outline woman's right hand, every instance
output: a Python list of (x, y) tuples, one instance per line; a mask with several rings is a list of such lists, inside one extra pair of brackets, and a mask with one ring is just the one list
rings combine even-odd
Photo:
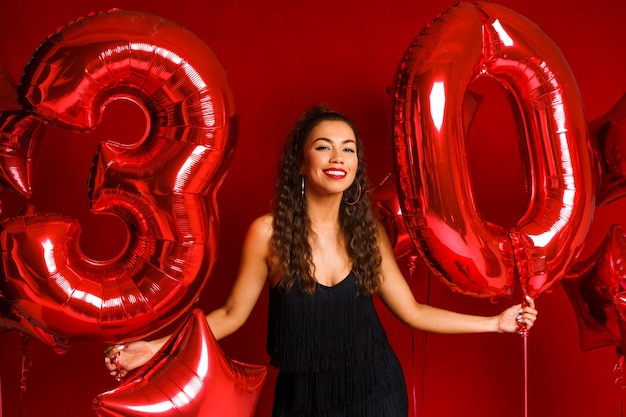
[(157, 339), (152, 341), (136, 341), (123, 344), (107, 345), (104, 350), (105, 360), (105, 366), (111, 375), (120, 381), (129, 372), (146, 364), (163, 345), (167, 339), (167, 337), (161, 339)]

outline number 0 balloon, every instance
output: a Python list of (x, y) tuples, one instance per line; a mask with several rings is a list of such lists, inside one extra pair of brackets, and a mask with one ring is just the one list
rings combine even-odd
[[(561, 279), (581, 249), (590, 227), (595, 204), (595, 186), (585, 113), (578, 88), (570, 69), (558, 48), (536, 25), (507, 8), (486, 2), (462, 2), (441, 15), (420, 33), (406, 51), (396, 73), (393, 100), (393, 128), (396, 168), (400, 198), (408, 232), (417, 248), (428, 264), (453, 290), (473, 296), (497, 298), (511, 295), (516, 272), (526, 293), (534, 297)], [(462, 110), (469, 83), (480, 77), (491, 77), (509, 93), (519, 132), (520, 149), (527, 149), (526, 177), (529, 203), (516, 226), (509, 230), (483, 220), (476, 207), (465, 154)]]
[(26, 67), (17, 93), (24, 108), (57, 127), (83, 132), (96, 128), (107, 104), (116, 99), (131, 100), (143, 110), (148, 122), (144, 138), (131, 145), (108, 141), (101, 144), (93, 164), (88, 190), (93, 212), (114, 214), (123, 219), (129, 231), (125, 249), (112, 260), (96, 261), (85, 257), (78, 247), (80, 224), (65, 215), (36, 212), (7, 219), (1, 235), (5, 276), (0, 280), (2, 292), (21, 314), (38, 326), (66, 339), (112, 342), (142, 337), (164, 327), (185, 312), (197, 298), (210, 274), (216, 256), (218, 219), (215, 194), (225, 174), (235, 145), (236, 117), (225, 73), (213, 52), (195, 34), (172, 22), (147, 13), (113, 10), (87, 16), (62, 28), (42, 43)]

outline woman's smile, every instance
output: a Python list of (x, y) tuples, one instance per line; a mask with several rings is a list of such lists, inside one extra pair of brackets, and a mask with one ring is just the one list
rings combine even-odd
[(335, 179), (341, 179), (345, 178), (346, 174), (346, 171), (339, 169), (328, 169), (322, 171), (329, 177)]

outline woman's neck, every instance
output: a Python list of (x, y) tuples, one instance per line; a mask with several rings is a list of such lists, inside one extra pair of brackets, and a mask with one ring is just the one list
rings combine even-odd
[(331, 196), (333, 197), (321, 198), (313, 198), (307, 197), (307, 215), (312, 226), (312, 227), (319, 226), (321, 227), (333, 225), (332, 226), (339, 224), (339, 210), (341, 202), (341, 197)]

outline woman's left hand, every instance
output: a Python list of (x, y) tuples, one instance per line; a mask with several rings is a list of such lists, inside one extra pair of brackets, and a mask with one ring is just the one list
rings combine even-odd
[(537, 317), (538, 312), (535, 308), (535, 304), (533, 299), (527, 296), (525, 306), (519, 304), (511, 307), (505, 310), (499, 315), (497, 317), (497, 331), (500, 333), (511, 333), (520, 332), (520, 325), (526, 325), (525, 329), (526, 331), (532, 327)]

